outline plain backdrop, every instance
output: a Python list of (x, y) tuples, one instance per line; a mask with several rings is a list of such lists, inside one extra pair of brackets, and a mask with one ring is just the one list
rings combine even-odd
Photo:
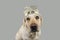
[(32, 5), (36, 5), (37, 6), (39, 10), (41, 15), (42, 15), (43, 19), (43, 24), (41, 28), (42, 32), (41, 38), (39, 39), (44, 40), (60, 40), (60, 0), (0, 0), (0, 40), (15, 40), (15, 35), (18, 30), (22, 24), (22, 23), (24, 16), (24, 7)]

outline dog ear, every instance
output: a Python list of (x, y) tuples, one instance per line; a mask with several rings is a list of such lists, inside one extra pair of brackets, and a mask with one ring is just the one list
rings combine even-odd
[(24, 17), (23, 22), (26, 22), (26, 19)]
[(26, 19), (24, 17), (23, 22), (24, 27), (25, 25)]
[(44, 17), (40, 16), (41, 24), (43, 23), (43, 18)]

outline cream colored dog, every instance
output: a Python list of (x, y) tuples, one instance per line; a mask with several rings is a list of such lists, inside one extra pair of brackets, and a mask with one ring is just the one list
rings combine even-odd
[(34, 6), (29, 6), (31, 7), (26, 7), (24, 12), (25, 14), (24, 21), (23, 19), (23, 24), (20, 28), (16, 35), (16, 40), (39, 40), (41, 33), (41, 28), (42, 22), (42, 18), (39, 14), (39, 13), (38, 9)]

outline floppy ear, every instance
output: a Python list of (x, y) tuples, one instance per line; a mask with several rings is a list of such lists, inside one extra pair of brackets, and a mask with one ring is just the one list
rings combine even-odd
[(23, 23), (27, 22), (26, 21), (25, 17), (24, 16)]
[(23, 19), (23, 24), (25, 27), (26, 20), (25, 16)]
[(41, 15), (40, 17), (41, 23), (43, 23), (43, 19)]

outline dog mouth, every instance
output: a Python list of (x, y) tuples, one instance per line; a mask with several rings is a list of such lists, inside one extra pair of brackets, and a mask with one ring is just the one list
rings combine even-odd
[(37, 29), (37, 25), (35, 24), (33, 24), (29, 27), (31, 28), (31, 32), (37, 32), (38, 30)]

